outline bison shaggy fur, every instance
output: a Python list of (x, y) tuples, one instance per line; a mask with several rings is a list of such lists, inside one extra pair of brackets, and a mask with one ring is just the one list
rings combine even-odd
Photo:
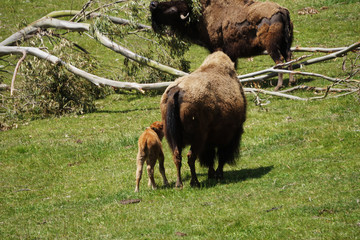
[[(177, 176), (176, 187), (182, 187), (181, 172), (182, 151), (185, 146), (190, 145), (191, 147), (188, 156), (188, 162), (191, 172), (191, 185), (195, 187), (199, 185), (195, 170), (195, 161), (198, 157), (201, 165), (209, 168), (208, 174), (210, 178), (223, 176), (223, 167), (225, 163), (234, 164), (239, 152), (239, 147), (241, 136), (243, 132), (243, 124), (246, 118), (246, 101), (242, 87), (237, 79), (234, 64), (228, 56), (222, 52), (218, 51), (208, 56), (200, 67), (189, 75), (177, 79), (176, 81), (169, 85), (162, 96), (160, 105), (161, 109), (162, 120), (164, 124), (165, 135), (171, 149), (173, 155), (173, 159), (177, 169)], [(218, 167), (215, 173), (214, 167), (215, 156), (218, 160)]]
[[(152, 26), (155, 31), (159, 31), (164, 25), (170, 26), (174, 31), (196, 43), (205, 47), (211, 52), (220, 50), (227, 54), (235, 63), (239, 57), (248, 57), (258, 55), (262, 53), (266, 50), (269, 54), (276, 64), (291, 60), (291, 53), (290, 49), (293, 39), (293, 27), (288, 9), (282, 7), (276, 3), (270, 2), (259, 2), (252, 0), (199, 0), (201, 5), (201, 16), (195, 16), (192, 7), (187, 4), (190, 1), (180, 0), (179, 1), (161, 2), (151, 2), (150, 7), (152, 22)], [(283, 77), (280, 73), (276, 90), (278, 90), (283, 84)], [(290, 82), (295, 80), (290, 76)]]

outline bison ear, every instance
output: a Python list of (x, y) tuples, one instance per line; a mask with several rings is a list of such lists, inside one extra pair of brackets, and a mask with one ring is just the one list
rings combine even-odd
[(164, 12), (164, 14), (168, 15), (172, 15), (177, 13), (178, 12), (178, 8), (174, 6), (172, 7), (171, 7)]

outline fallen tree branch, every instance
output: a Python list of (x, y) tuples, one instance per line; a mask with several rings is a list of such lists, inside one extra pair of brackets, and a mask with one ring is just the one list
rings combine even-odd
[(96, 85), (105, 85), (128, 90), (134, 89), (140, 92), (144, 93), (144, 90), (160, 90), (165, 88), (171, 83), (165, 82), (149, 84), (141, 84), (130, 82), (124, 82), (116, 81), (108, 79), (91, 74), (79, 69), (72, 65), (63, 61), (59, 58), (55, 56), (45, 52), (37, 48), (31, 47), (20, 47), (4, 46), (0, 46), (0, 56), (4, 55), (13, 54), (22, 54), (25, 52), (31, 55), (48, 61), (52, 63), (57, 65), (59, 64), (65, 67), (69, 71), (91, 82)]
[(308, 99), (283, 93), (279, 92), (268, 91), (266, 90), (255, 88), (245, 88), (247, 87), (243, 88), (245, 92), (249, 92), (254, 93), (254, 92), (259, 93), (280, 97), (286, 98), (290, 99), (295, 100), (307, 101)]
[(323, 96), (314, 97), (304, 98), (288, 94), (287, 94), (283, 92), (279, 92), (269, 91), (261, 89), (253, 88), (244, 88), (245, 93), (246, 92), (255, 93), (262, 93), (262, 94), (274, 96), (296, 100), (304, 101), (317, 100), (325, 99), (326, 97), (331, 98), (338, 98), (338, 97), (347, 95), (355, 93), (360, 91), (360, 88), (356, 89), (352, 89), (346, 93), (339, 95), (328, 97), (329, 92), (333, 92), (332, 91), (330, 86), (325, 89), (325, 92)]
[[(90, 31), (90, 24), (84, 23), (76, 23), (68, 21), (45, 17), (41, 19), (33, 24), (18, 32), (12, 35), (12, 36), (0, 43), (0, 46), (10, 45), (15, 42), (22, 38), (28, 34), (36, 32), (38, 28), (48, 28), (50, 27), (62, 29), (67, 29), (77, 31)], [(176, 76), (183, 76), (189, 74), (184, 72), (168, 66), (159, 63), (153, 60), (144, 57), (133, 52), (128, 49), (121, 46), (112, 41), (105, 36), (100, 33), (99, 31), (95, 30), (94, 33), (97, 40), (105, 46), (116, 52), (121, 54), (126, 57), (141, 64), (145, 65)]]
[(95, 31), (95, 35), (98, 40), (105, 46), (116, 52), (121, 54), (126, 57), (139, 63), (159, 70), (170, 74), (176, 76), (183, 76), (188, 75), (188, 73), (166, 66), (155, 61), (134, 53), (127, 49), (119, 45), (112, 41), (108, 38), (100, 33), (99, 31)]
[[(49, 61), (54, 64), (59, 64), (65, 67), (69, 71), (76, 75), (81, 77), (97, 85), (105, 85), (123, 89), (131, 90), (134, 89), (142, 93), (146, 90), (164, 90), (172, 82), (166, 82), (146, 84), (141, 84), (130, 82), (121, 82), (108, 79), (104, 78), (88, 73), (69, 64), (63, 61), (59, 58), (43, 51), (37, 48), (29, 47), (16, 47), (0, 46), (0, 55), (17, 54), (23, 54), (23, 52), (45, 60)], [(261, 89), (253, 88), (244, 88), (245, 92), (255, 93), (259, 93), (296, 100), (305, 101), (321, 99), (325, 98), (331, 90), (329, 87), (324, 96), (319, 97), (303, 98), (296, 96), (291, 95), (281, 92), (277, 92), (269, 91)], [(359, 89), (353, 89), (345, 94), (350, 94), (359, 91)]]
[[(298, 90), (315, 91), (319, 92), (322, 91), (326, 91), (327, 89), (328, 88), (312, 87), (303, 85), (299, 85), (294, 87), (280, 91), (278, 92), (285, 93), (286, 93)], [(329, 91), (332, 92), (338, 92), (336, 93), (345, 92), (351, 92), (355, 90), (355, 91), (358, 89), (350, 88), (341, 89), (337, 88), (330, 88)]]
[(9, 46), (14, 44), (23, 39), (27, 36), (36, 33), (39, 29), (40, 28), (54, 28), (71, 30), (81, 32), (85, 31), (89, 31), (89, 28), (90, 24), (81, 23), (77, 23), (61, 20), (54, 18), (45, 17), (38, 20), (21, 30), (13, 34), (9, 37), (0, 43), (0, 46)]
[[(337, 52), (343, 50), (347, 48), (345, 47), (329, 48), (313, 47), (312, 47), (292, 47), (291, 50), (293, 52), (313, 52), (330, 53)], [(360, 50), (359, 46), (358, 48), (357, 46), (356, 50)]]
[(10, 95), (13, 96), (14, 86), (17, 73), (21, 63), (25, 58), (26, 57), (26, 53), (25, 51), (21, 52), (23, 53), (23, 55), (19, 60), (15, 68), (12, 79), (11, 84), (10, 91)]
[[(294, 69), (301, 68), (302, 66), (309, 65), (316, 63), (333, 59), (344, 55), (348, 52), (358, 48), (360, 46), (360, 42), (357, 42), (344, 49), (321, 57), (315, 58), (296, 64), (292, 65), (293, 70)], [(238, 76), (238, 79), (242, 82), (247, 82), (263, 80), (276, 76), (278, 74), (278, 70), (274, 68), (277, 66), (275, 66), (267, 69), (247, 74)], [(266, 73), (269, 72), (271, 73), (264, 75), (260, 75)], [(300, 72), (293, 72), (296, 74), (300, 74)], [(256, 76), (258, 77), (253, 77)]]

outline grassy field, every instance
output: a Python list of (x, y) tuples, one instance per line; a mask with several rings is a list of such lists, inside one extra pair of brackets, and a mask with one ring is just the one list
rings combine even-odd
[[(185, 160), (183, 166), (184, 189), (180, 190), (174, 188), (176, 173), (167, 144), (164, 139), (165, 167), (171, 186), (164, 189), (158, 168), (154, 177), (160, 188), (153, 191), (147, 187), (147, 175), (144, 171), (139, 193), (134, 193), (137, 145), (137, 138), (149, 124), (160, 119), (159, 103), (161, 95), (153, 94), (142, 95), (131, 92), (122, 92), (97, 101), (97, 112), (91, 114), (34, 120), (9, 131), (0, 132), (0, 239), (360, 239), (360, 100), (357, 94), (311, 102), (302, 102), (263, 96), (270, 103), (263, 107), (255, 106), (252, 95), (247, 95), (248, 105), (247, 119), (241, 146), (241, 156), (236, 166), (225, 166), (224, 181), (208, 181), (206, 169), (196, 166), (201, 188), (189, 187), (190, 172)], [(294, 22), (295, 32), (294, 46), (311, 46), (332, 47), (349, 45), (360, 40), (360, 3), (356, 1), (322, 1), (300, 0), (292, 1), (278, 0), (279, 3), (289, 8)], [(79, 8), (87, 1), (55, 1), (47, 0), (45, 5), (40, 0), (20, 1), (0, 0), (0, 41), (16, 30), (23, 27), (22, 22), (30, 23), (53, 10)], [(334, 77), (347, 76), (341, 69), (344, 57), (307, 67), (305, 71), (312, 71)], [(238, 73), (245, 73), (265, 68), (273, 64), (268, 56), (260, 56), (251, 61), (244, 59), (239, 61)], [(193, 46), (188, 54), (193, 69), (199, 66), (208, 53), (201, 48)], [(325, 80), (299, 77), (298, 82), (313, 86), (330, 86)], [(297, 11), (306, 7), (314, 7), (320, 11), (316, 15), (298, 15)], [(138, 203), (124, 205), (122, 200), (139, 199)], [(111, 66), (115, 57), (101, 60)], [(303, 91), (298, 95), (309, 95)], [(320, 10), (325, 5), (328, 9)]]

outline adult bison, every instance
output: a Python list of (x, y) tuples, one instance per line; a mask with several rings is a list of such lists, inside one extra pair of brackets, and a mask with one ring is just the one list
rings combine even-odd
[[(235, 63), (239, 57), (248, 57), (260, 54), (265, 50), (269, 53), (271, 57), (277, 64), (291, 59), (291, 53), (290, 49), (293, 38), (293, 27), (288, 10), (272, 2), (259, 2), (252, 0), (199, 0), (201, 5), (201, 15), (196, 17), (190, 4), (186, 4), (190, 1), (180, 0), (179, 1), (163, 2), (154, 1), (150, 3), (152, 26), (155, 31), (159, 31), (163, 25), (168, 25), (175, 31), (188, 38), (195, 43), (204, 46), (211, 52), (220, 50), (227, 54)], [(283, 84), (283, 75), (279, 74), (278, 82), (276, 88), (277, 91)], [(290, 76), (290, 82), (294, 81), (292, 76)]]
[[(200, 164), (209, 168), (208, 174), (210, 178), (215, 176), (221, 178), (223, 175), (223, 168), (225, 163), (234, 164), (239, 151), (239, 147), (241, 136), (243, 132), (243, 124), (246, 118), (246, 101), (243, 90), (237, 79), (234, 64), (228, 56), (222, 52), (218, 51), (208, 56), (200, 67), (190, 75), (179, 78), (167, 87), (161, 99), (161, 108), (162, 120), (164, 124), (165, 135), (173, 154), (173, 160), (177, 169), (177, 176), (176, 187), (182, 187), (181, 172), (182, 150), (187, 144), (191, 146), (188, 156), (188, 162), (191, 172), (191, 186), (198, 186), (199, 184), (195, 170), (195, 161), (199, 156)], [(216, 173), (214, 169), (214, 162), (216, 154), (218, 158), (218, 167)]]

